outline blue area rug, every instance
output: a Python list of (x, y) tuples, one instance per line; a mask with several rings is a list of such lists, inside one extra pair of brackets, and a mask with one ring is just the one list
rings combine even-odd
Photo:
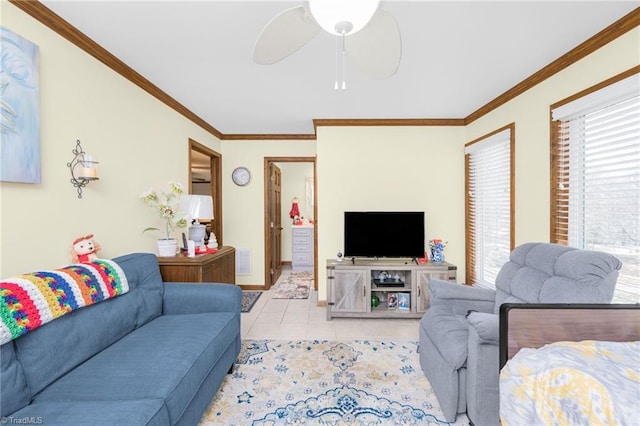
[(469, 425), (466, 415), (459, 415), (456, 423), (447, 423), (444, 419), (435, 396), (420, 368), (416, 341), (304, 341), (244, 340), (234, 373), (227, 376), (199, 424), (200, 426), (219, 425), (397, 425)]
[(241, 312), (245, 313), (250, 312), (252, 308), (256, 302), (263, 293), (260, 291), (243, 291), (242, 293)]

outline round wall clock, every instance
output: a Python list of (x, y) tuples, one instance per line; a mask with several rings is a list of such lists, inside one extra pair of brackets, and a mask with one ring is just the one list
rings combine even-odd
[(245, 167), (238, 167), (233, 170), (232, 175), (232, 179), (235, 184), (240, 186), (244, 186), (249, 183), (251, 178), (251, 174), (249, 170)]

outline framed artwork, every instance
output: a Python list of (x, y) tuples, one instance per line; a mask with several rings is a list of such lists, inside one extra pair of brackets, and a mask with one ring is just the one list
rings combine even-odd
[(398, 293), (398, 309), (404, 311), (409, 311), (410, 309), (410, 293)]
[(398, 307), (398, 294), (396, 293), (387, 293), (387, 305), (388, 309), (397, 309)]
[(38, 46), (20, 36), (7, 28), (0, 26), (0, 134), (1, 138), (0, 149), (0, 181), (9, 182), (32, 183), (40, 183), (41, 179), (39, 79), (39, 51)]

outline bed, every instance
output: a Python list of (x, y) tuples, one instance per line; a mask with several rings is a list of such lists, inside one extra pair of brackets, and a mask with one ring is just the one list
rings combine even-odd
[(502, 304), (500, 311), (500, 421), (503, 426), (536, 425), (638, 425), (640, 420), (640, 305), (609, 304), (605, 305), (583, 304)]

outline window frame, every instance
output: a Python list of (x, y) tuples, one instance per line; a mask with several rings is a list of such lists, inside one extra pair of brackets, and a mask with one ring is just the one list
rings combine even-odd
[[(570, 223), (569, 200), (571, 188), (569, 178), (570, 173), (568, 136), (564, 136), (562, 130), (570, 120), (554, 118), (554, 113), (560, 108), (581, 100), (586, 104), (587, 108), (585, 115), (594, 112), (593, 108), (598, 108), (597, 103), (589, 104), (587, 96), (591, 96), (596, 99), (600, 96), (604, 99), (612, 99), (613, 105), (617, 104), (616, 87), (609, 93), (610, 97), (600, 95), (596, 93), (614, 84), (633, 76), (640, 75), (640, 66), (637, 66), (551, 105), (549, 117), (550, 123), (550, 233), (550, 242), (570, 246)], [(623, 300), (626, 296), (619, 296), (619, 300)], [(577, 231), (584, 233), (584, 228)], [(560, 182), (564, 184), (560, 189)], [(580, 115), (576, 120), (582, 119)]]
[[(475, 224), (471, 215), (472, 203), (470, 196), (471, 185), (470, 172), (470, 154), (465, 152), (465, 244), (466, 248), (465, 259), (465, 282), (468, 286), (476, 284), (484, 286), (484, 283), (479, 283), (476, 276), (476, 240), (473, 234), (475, 228)], [(509, 234), (509, 253), (515, 248), (515, 122), (509, 124), (469, 142), (465, 144), (465, 150), (470, 146), (486, 141), (493, 136), (505, 131), (509, 131), (509, 162), (510, 168), (509, 179), (510, 183), (509, 194), (509, 213), (510, 217)], [(492, 287), (495, 288), (495, 282)]]

